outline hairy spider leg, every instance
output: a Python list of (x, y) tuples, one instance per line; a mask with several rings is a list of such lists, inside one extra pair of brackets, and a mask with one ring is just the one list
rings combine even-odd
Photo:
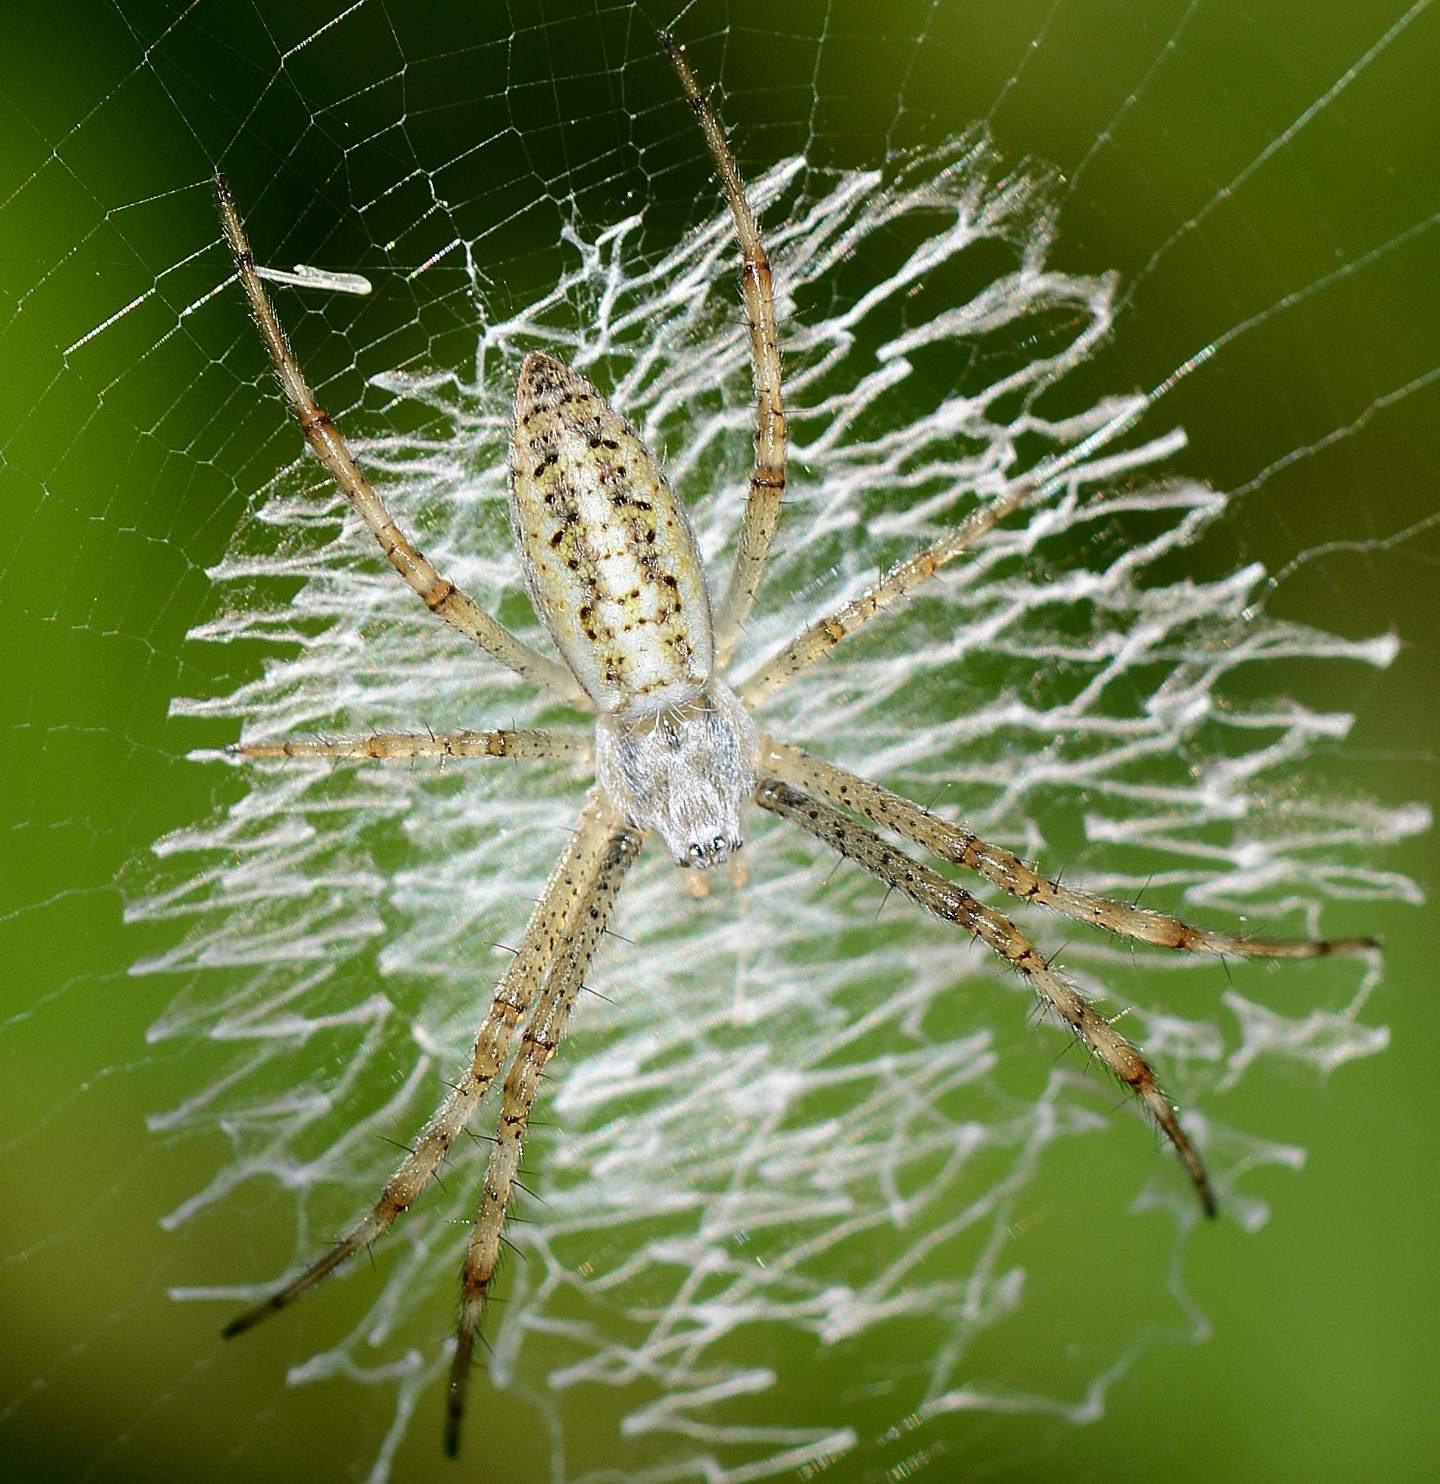
[(760, 768), (795, 787), (858, 814), (949, 861), (974, 872), (1011, 895), (1028, 902), (1036, 902), (1070, 918), (1131, 939), (1177, 951), (1209, 952), (1225, 958), (1311, 958), (1340, 953), (1363, 953), (1380, 947), (1375, 938), (1309, 939), (1241, 936), (1194, 926), (1174, 916), (1114, 900), (1046, 878), (1027, 867), (1018, 857), (875, 783), (798, 748), (765, 737), (760, 748)]
[(754, 795), (759, 806), (792, 822), (942, 920), (957, 925), (993, 951), (1024, 977), (1038, 997), (1124, 1086), (1130, 1089), (1168, 1137), (1191, 1179), (1204, 1213), (1213, 1217), (1218, 1209), (1215, 1194), (1199, 1155), (1182, 1128), (1175, 1109), (1159, 1087), (1152, 1068), (1140, 1053), (1050, 961), (1046, 960), (1006, 916), (986, 906), (952, 882), (888, 844), (865, 825), (775, 778), (763, 778)]
[(581, 815), (577, 829), (555, 867), (515, 955), (494, 992), (490, 1009), (475, 1039), (470, 1062), (368, 1212), (302, 1273), (229, 1323), (222, 1331), (226, 1338), (237, 1336), (293, 1302), (353, 1255), (380, 1236), (416, 1200), (468, 1122), (508, 1057), (513, 1033), (557, 959), (564, 956), (608, 852), (615, 824), (609, 806), (592, 793)]
[(494, 758), (545, 759), (584, 762), (593, 757), (593, 738), (579, 734), (520, 729), (502, 729), (486, 731), (465, 730), (445, 733), (373, 733), (364, 737), (288, 739), (274, 741), (235, 743), (225, 749), (228, 754), (249, 759), (310, 758), (388, 760), (392, 759), (489, 757)]
[(1025, 502), (1033, 491), (1024, 483), (1014, 485), (966, 518), (956, 529), (933, 544), (890, 568), (875, 585), (809, 626), (735, 687), (746, 705), (757, 707), (783, 689), (794, 677), (827, 655), (835, 646), (927, 582), (958, 557), (971, 554), (980, 539)]
[(786, 482), (787, 425), (783, 402), (781, 364), (775, 314), (772, 270), (744, 185), (719, 120), (697, 82), (680, 45), (666, 32), (659, 36), (701, 126), (735, 222), (742, 257), (741, 282), (747, 316), (756, 410), (755, 452), (735, 563), (715, 617), (716, 647), (722, 669), (733, 653), (761, 585), (781, 510)]
[(502, 1231), (516, 1184), (525, 1137), (544, 1068), (556, 1053), (625, 874), (640, 852), (641, 834), (612, 817), (612, 828), (604, 841), (603, 854), (574, 921), (564, 951), (552, 965), (505, 1080), (498, 1130), (461, 1275), (461, 1306), (447, 1398), (446, 1449), (452, 1458), (458, 1454), (473, 1347), (500, 1255)]
[(333, 420), (319, 406), (287, 340), (259, 274), (233, 195), (223, 177), (217, 173), (214, 181), (222, 224), (235, 261), (237, 273), (285, 394), (312, 449), (371, 532), (396, 571), (431, 610), (516, 673), (582, 709), (591, 709), (589, 700), (567, 669), (524, 643), (435, 570), (396, 523), (352, 455)]

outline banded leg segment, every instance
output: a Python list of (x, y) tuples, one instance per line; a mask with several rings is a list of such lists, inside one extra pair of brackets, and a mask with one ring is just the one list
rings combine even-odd
[(971, 552), (977, 541), (1019, 507), (1032, 492), (1029, 485), (1016, 485), (968, 517), (950, 534), (888, 570), (875, 585), (807, 628), (736, 687), (737, 692), (751, 708), (759, 705), (782, 689), (795, 676), (825, 656), (836, 645), (928, 581), (958, 557)]
[(503, 1226), (519, 1169), (526, 1132), (544, 1069), (556, 1052), (626, 871), (639, 854), (641, 838), (637, 830), (622, 826), (609, 833), (598, 870), (574, 920), (568, 943), (552, 968), (522, 1037), (520, 1048), (505, 1080), (500, 1123), (462, 1273), (461, 1306), (447, 1400), (446, 1450), (452, 1457), (458, 1454), (466, 1391), (475, 1340), (499, 1260)]
[(764, 738), (760, 747), (759, 768), (795, 786), (854, 812), (953, 863), (973, 871), (1015, 897), (1040, 904), (1066, 916), (1137, 941), (1179, 951), (1211, 952), (1221, 956), (1260, 958), (1307, 958), (1368, 951), (1379, 946), (1374, 938), (1318, 940), (1247, 937), (1196, 927), (1170, 915), (1111, 900), (1049, 879), (1031, 870), (1015, 855), (857, 775), (795, 747)]
[(1215, 1216), (1218, 1204), (1201, 1159), (1181, 1127), (1174, 1107), (1159, 1088), (1153, 1070), (1141, 1054), (1062, 973), (1050, 964), (1008, 918), (979, 902), (960, 887), (881, 840), (874, 832), (834, 808), (773, 777), (762, 779), (754, 797), (760, 806), (796, 824), (938, 918), (956, 924), (1008, 962), (1028, 982), (1042, 1003), (1057, 1015), (1109, 1071), (1135, 1095), (1169, 1138), (1191, 1179), (1205, 1214)]
[(283, 389), (310, 446), (375, 537), (393, 567), (431, 611), (479, 645), (508, 668), (586, 711), (594, 709), (568, 669), (524, 643), (435, 570), (394, 521), (381, 499), (355, 461), (336, 425), (320, 408), (288, 342), (260, 276), (234, 200), (223, 177), (216, 175), (215, 184), (221, 221), (236, 264), (237, 273)]
[(508, 1056), (513, 1033), (553, 964), (563, 956), (607, 854), (615, 820), (608, 806), (592, 795), (581, 815), (579, 825), (553, 873), (525, 931), (521, 944), (495, 991), (490, 1008), (474, 1042), (471, 1061), (384, 1188), (374, 1206), (325, 1253), (289, 1283), (229, 1323), (222, 1332), (227, 1339), (241, 1333), (292, 1303), (354, 1254), (377, 1238), (416, 1200), (468, 1122)]
[(490, 731), (462, 731), (450, 733), (376, 733), (364, 737), (328, 739), (286, 739), (278, 741), (237, 743), (226, 749), (229, 754), (253, 759), (302, 758), (355, 759), (396, 759), (496, 757), (585, 761), (593, 753), (593, 742), (590, 736), (543, 731), (506, 729)]
[(775, 315), (772, 271), (744, 185), (720, 123), (695, 78), (682, 49), (666, 32), (659, 36), (703, 131), (736, 225), (742, 260), (741, 282), (748, 323), (756, 412), (755, 454), (734, 568), (714, 621), (718, 664), (723, 669), (733, 652), (754, 603), (763, 577), (779, 518), (786, 481), (787, 428), (782, 391), (782, 374)]

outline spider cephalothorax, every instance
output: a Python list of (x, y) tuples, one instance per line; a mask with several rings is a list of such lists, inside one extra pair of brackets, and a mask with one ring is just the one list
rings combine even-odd
[(741, 810), (756, 786), (757, 729), (742, 702), (725, 683), (713, 680), (690, 700), (634, 721), (602, 715), (596, 729), (596, 775), (600, 786), (637, 826), (656, 830), (677, 865), (704, 868), (723, 863), (742, 847)]
[(715, 608), (687, 517), (643, 442), (593, 385), (549, 355), (530, 354), (520, 371), (511, 454), (511, 521), (531, 597), (562, 659), (556, 661), (520, 640), (434, 569), (397, 525), (312, 394), (267, 297), (232, 196), (217, 176), (222, 223), (257, 324), (307, 439), (399, 574), (433, 611), (515, 672), (594, 718), (594, 744), (580, 734), (515, 730), (377, 734), (349, 741), (244, 742), (233, 750), (248, 758), (593, 757), (597, 780), (477, 1033), (470, 1059), (372, 1207), (320, 1259), (227, 1326), (234, 1335), (279, 1310), (377, 1237), (421, 1194), (503, 1070), (502, 1112), (462, 1273), (460, 1317), (448, 1397), (447, 1447), (456, 1451), (470, 1359), (499, 1257), (501, 1236), (542, 1071), (558, 1046), (624, 876), (651, 829), (680, 866), (713, 867), (741, 848), (741, 809), (750, 798), (992, 950), (1024, 978), (1038, 999), (1141, 1103), (1173, 1144), (1208, 1214), (1217, 1204), (1206, 1170), (1146, 1059), (1009, 918), (878, 834), (876, 826), (1018, 898), (1144, 943), (1221, 955), (1296, 958), (1373, 948), (1372, 940), (1275, 940), (1211, 931), (1045, 878), (1009, 852), (869, 781), (770, 736), (758, 736), (751, 715), (794, 676), (961, 556), (1001, 520), (1062, 482), (1067, 455), (1027, 471), (943, 538), (884, 573), (871, 588), (813, 623), (750, 674), (729, 683), (725, 673), (765, 568), (785, 487), (786, 429), (770, 265), (723, 132), (677, 46), (662, 38), (708, 142), (739, 237), (756, 398), (755, 452), (733, 571)]

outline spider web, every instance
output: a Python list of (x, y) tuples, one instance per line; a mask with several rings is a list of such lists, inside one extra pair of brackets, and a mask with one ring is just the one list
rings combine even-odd
[[(4, 724), (11, 806), (10, 961), (33, 967), (5, 1028), (20, 1105), (6, 1148), (26, 1184), (56, 1184), (8, 1245), (18, 1332), (32, 1340), (0, 1415), (35, 1478), (195, 1472), (431, 1477), (453, 1286), (486, 1148), (466, 1148), (374, 1254), (249, 1341), (216, 1353), (214, 1326), (324, 1244), (369, 1199), (445, 1089), (577, 809), (585, 777), (540, 764), (234, 767), (219, 750), (237, 736), (552, 724), (561, 716), (411, 602), (301, 449), (222, 253), (207, 177), (224, 166), (266, 267), (316, 266), (320, 280), (274, 291), (304, 366), (390, 504), (440, 570), (535, 639), (505, 521), (504, 450), (516, 367), (543, 345), (613, 392), (687, 499), (712, 572), (731, 554), (753, 420), (731, 224), (652, 31), (672, 26), (720, 100), (776, 265), (795, 462), (784, 525), (738, 673), (1026, 469), (1060, 468), (1028, 518), (786, 690), (763, 723), (1099, 890), (1261, 932), (1342, 934), (1407, 923), (1423, 830), (1425, 704), (1409, 705), (1434, 543), (1434, 177), (1423, 165), (1424, 118), (1387, 131), (1385, 106), (1436, 54), (1429, 6), (1355, 5), (1296, 41), (1282, 7), (1172, 3), (1111, 20), (1087, 4), (1016, 5), (1004, 19), (947, 4), (767, 6), (700, 0), (678, 12), (597, 3), (484, 6), (123, 4), (95, 8), (72, 75), (54, 66), (64, 11), (6, 21), (42, 83), (13, 83), (0, 226), (20, 250), (2, 310), (17, 370), (0, 441), (11, 511), (5, 606), (20, 674)], [(552, 1479), (892, 1478), (1053, 1468), (1058, 1441), (1211, 1327), (1185, 1281), (1194, 1199), (1173, 1163), (991, 964), (752, 810), (750, 886), (693, 903), (658, 856), (637, 867), (546, 1095), (467, 1441), (472, 1466)], [(1378, 960), (1267, 968), (1171, 960), (1021, 911), (1020, 925), (1126, 1022), (1186, 1111), (1233, 1223), (1253, 1233), (1285, 1195), (1322, 1074), (1387, 1046)], [(137, 1392), (88, 1390), (145, 1333)]]

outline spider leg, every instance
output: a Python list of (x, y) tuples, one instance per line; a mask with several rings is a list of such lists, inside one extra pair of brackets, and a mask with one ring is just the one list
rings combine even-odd
[(461, 1306), (447, 1399), (446, 1450), (453, 1457), (457, 1455), (474, 1343), (499, 1258), (504, 1221), (516, 1181), (525, 1135), (544, 1069), (557, 1050), (587, 970), (603, 932), (626, 870), (638, 856), (642, 836), (632, 827), (614, 825), (604, 844), (604, 855), (581, 903), (563, 952), (553, 965), (521, 1038), (520, 1048), (505, 1080), (499, 1126), (461, 1276)]
[(858, 629), (933, 578), (953, 560), (972, 551), (976, 542), (1021, 505), (1033, 493), (1031, 485), (1016, 484), (973, 513), (945, 537), (892, 567), (871, 587), (805, 629), (737, 686), (736, 691), (751, 708), (763, 703)]
[(741, 280), (748, 325), (756, 408), (755, 454), (735, 564), (714, 621), (718, 665), (723, 669), (734, 650), (760, 587), (779, 518), (786, 481), (787, 426), (782, 397), (782, 375), (775, 316), (772, 270), (741, 177), (719, 121), (696, 80), (682, 49), (667, 32), (659, 35), (707, 141), (726, 198), (734, 218), (742, 257)]
[(1180, 1124), (1174, 1107), (1160, 1089), (1151, 1067), (1139, 1052), (1058, 969), (1045, 959), (1008, 918), (983, 904), (949, 880), (881, 840), (873, 831), (837, 810), (775, 778), (761, 780), (754, 799), (762, 807), (794, 823), (940, 919), (957, 924), (1006, 961), (1025, 978), (1040, 999), (1124, 1086), (1131, 1090), (1169, 1138), (1190, 1177), (1205, 1214), (1215, 1216), (1218, 1204), (1201, 1160)]
[(216, 173), (215, 184), (220, 215), (239, 278), (285, 394), (310, 445), (339, 488), (375, 536), (393, 567), (431, 610), (514, 671), (586, 711), (594, 709), (569, 670), (525, 644), (436, 571), (395, 522), (377, 493), (357, 464), (336, 425), (318, 405), (289, 344), (259, 274), (235, 201), (223, 177)]
[(541, 758), (584, 762), (594, 750), (590, 736), (534, 730), (507, 730), (463, 731), (448, 733), (377, 733), (358, 738), (322, 739), (287, 739), (278, 741), (236, 743), (226, 749), (230, 755), (254, 759), (329, 758), (408, 759), (427, 757), (453, 758), (486, 757)]
[(491, 1006), (474, 1042), (471, 1061), (367, 1213), (326, 1252), (292, 1280), (224, 1326), (225, 1338), (240, 1334), (293, 1302), (346, 1260), (380, 1236), (414, 1202), (463, 1130), (508, 1056), (512, 1035), (558, 955), (563, 953), (609, 848), (614, 821), (607, 806), (593, 794), (531, 917), (518, 950), (494, 992)]
[(1218, 955), (1255, 958), (1307, 958), (1368, 951), (1380, 946), (1375, 938), (1315, 939), (1283, 939), (1241, 936), (1194, 926), (1170, 915), (1111, 900), (1032, 872), (1019, 858), (864, 778), (795, 747), (766, 738), (761, 742), (759, 766), (779, 779), (854, 812), (953, 863), (973, 871), (1015, 897), (1040, 904), (1069, 917), (1131, 939), (1178, 951), (1212, 952)]

